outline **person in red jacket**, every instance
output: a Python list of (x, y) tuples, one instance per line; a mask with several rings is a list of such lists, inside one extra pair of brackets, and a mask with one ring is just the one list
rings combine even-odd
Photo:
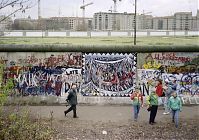
[(162, 97), (163, 93), (163, 89), (162, 80), (160, 79), (158, 79), (156, 85), (156, 94), (160, 97)]

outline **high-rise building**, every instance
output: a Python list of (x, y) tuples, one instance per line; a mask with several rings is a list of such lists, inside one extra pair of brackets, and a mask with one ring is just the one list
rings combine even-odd
[(94, 13), (93, 24), (94, 30), (133, 30), (134, 28), (134, 14), (130, 13), (114, 13), (104, 12)]
[(175, 13), (174, 16), (175, 19), (174, 24), (174, 29), (177, 30), (191, 30), (192, 26), (192, 12), (177, 12), (179, 13)]
[(199, 10), (197, 10), (197, 15), (193, 17), (192, 18), (192, 30), (197, 30), (198, 32), (199, 28)]
[(166, 16), (164, 17), (154, 17), (153, 20), (153, 28), (151, 29), (158, 30), (173, 30), (174, 28), (174, 26), (175, 20), (173, 16)]
[(152, 29), (153, 25), (153, 24), (152, 20), (153, 22), (152, 18), (153, 19), (152, 15), (148, 15), (140, 14), (142, 15), (138, 15), (138, 26), (137, 24), (139, 30), (140, 29)]

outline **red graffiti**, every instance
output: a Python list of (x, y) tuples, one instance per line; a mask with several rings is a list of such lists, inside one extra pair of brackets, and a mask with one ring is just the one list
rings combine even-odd
[(191, 61), (191, 58), (189, 57), (180, 56), (176, 56), (176, 53), (156, 53), (155, 52), (154, 57), (153, 59), (160, 60), (170, 60), (179, 62), (183, 63)]

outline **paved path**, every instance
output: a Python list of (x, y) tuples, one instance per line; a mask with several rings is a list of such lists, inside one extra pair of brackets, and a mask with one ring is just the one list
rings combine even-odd
[[(84, 120), (98, 122), (110, 122), (108, 121), (115, 122), (121, 121), (124, 122), (128, 122), (131, 118), (132, 120), (132, 111), (133, 111), (131, 106), (77, 106), (77, 113), (79, 117), (78, 119), (80, 120)], [(57, 120), (64, 120), (70, 118), (72, 118), (72, 112), (71, 112), (66, 116), (68, 117), (64, 117), (64, 110), (66, 110), (66, 106), (29, 106), (31, 113), (36, 114), (42, 117), (43, 118), (49, 118), (50, 116), (50, 112), (53, 111), (53, 117)], [(185, 106), (184, 105), (183, 110), (180, 114), (180, 118), (189, 119), (199, 118), (199, 106)], [(162, 107), (159, 107), (158, 112), (156, 119), (157, 122), (167, 120), (171, 118), (171, 116), (169, 115), (162, 115), (163, 111), (164, 111)], [(146, 109), (146, 107), (142, 108), (139, 115), (139, 121), (144, 121), (148, 122), (149, 117), (149, 113)]]

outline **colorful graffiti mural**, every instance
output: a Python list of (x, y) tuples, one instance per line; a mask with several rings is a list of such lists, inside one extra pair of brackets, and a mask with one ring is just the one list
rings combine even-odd
[(85, 54), (84, 57), (84, 63), (83, 78), (84, 82), (82, 86), (82, 90), (81, 91), (83, 96), (129, 96), (135, 85), (136, 71), (136, 54)]
[(116, 54), (112, 53), (110, 54), (106, 53), (101, 54), (97, 53), (88, 54), (63, 52), (49, 53), (15, 53), (0, 53), (0, 88), (4, 87), (9, 88), (14, 87), (13, 93), (24, 96), (33, 95), (42, 95), (65, 96), (73, 83), (78, 84), (78, 89), (83, 96), (100, 96), (119, 97), (129, 97), (136, 84), (136, 78), (137, 76), (143, 96), (150, 94), (150, 87), (155, 80), (158, 79), (166, 80), (170, 82), (176, 81), (177, 87), (177, 92), (182, 95), (191, 95), (189, 96), (199, 95), (199, 53), (139, 53), (138, 56), (134, 53), (128, 54)]
[(75, 83), (80, 87), (81, 80), (82, 80), (81, 76), (82, 64), (82, 53), (10, 53), (6, 56), (1, 56), (0, 75), (1, 73), (0, 79), (2, 84), (7, 83), (5, 82), (12, 78), (14, 83), (15, 89), (19, 94), (23, 96), (32, 95), (49, 95), (64, 96), (72, 84)]
[(173, 52), (171, 53), (147, 53), (139, 54), (140, 59), (138, 67), (140, 69), (150, 69), (161, 70), (162, 72), (175, 74), (186, 73), (198, 73), (199, 71), (199, 53), (177, 53)]
[(157, 70), (151, 70), (139, 69), (138, 72), (139, 81), (142, 93), (144, 94), (142, 95), (149, 95), (150, 93), (150, 88), (151, 82), (153, 82), (158, 79), (162, 79), (164, 84), (166, 80), (168, 83), (172, 83), (176, 82), (177, 86), (176, 92), (179, 94), (184, 95), (199, 95), (199, 73), (176, 74), (161, 73), (161, 71)]
[(177, 87), (177, 92), (182, 95), (199, 95), (199, 53), (186, 53), (178, 52), (180, 53), (173, 52), (171, 53), (143, 53), (138, 55), (138, 80), (140, 84), (141, 89), (144, 95), (148, 95), (150, 92), (150, 83), (156, 80), (157, 79), (162, 79), (164, 84), (165, 79), (166, 80), (172, 83), (175, 81), (178, 86)]

